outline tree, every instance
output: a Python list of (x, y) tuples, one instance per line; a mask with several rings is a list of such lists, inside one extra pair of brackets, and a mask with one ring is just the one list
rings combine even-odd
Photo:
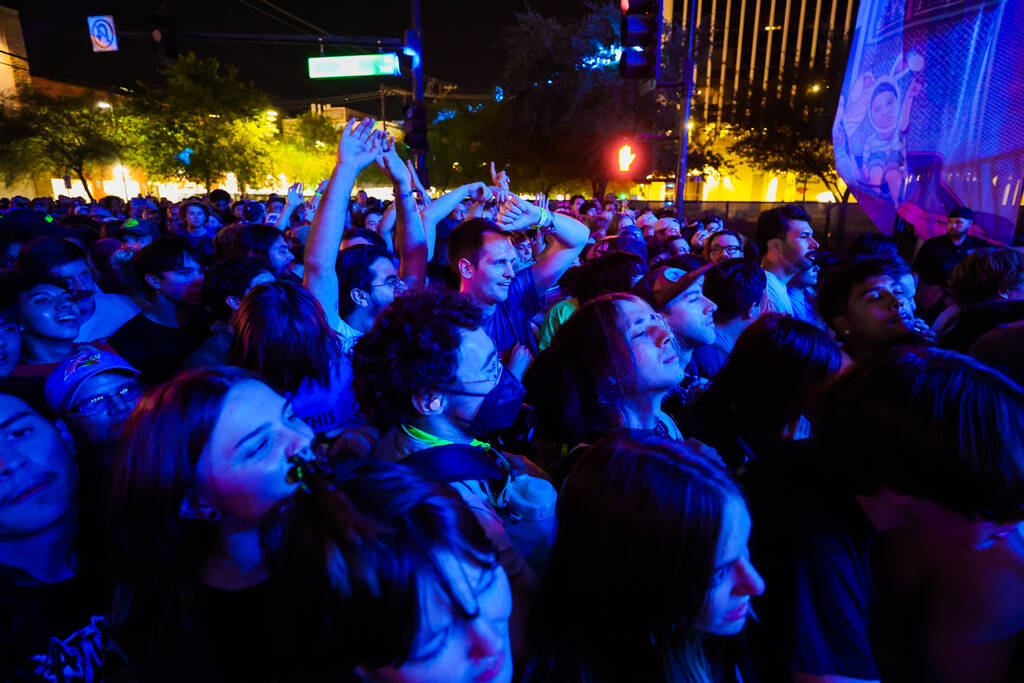
[[(681, 117), (680, 90), (653, 89), (646, 83), (620, 78), (614, 48), (619, 41), (620, 14), (616, 3), (587, 3), (584, 16), (575, 20), (543, 16), (531, 9), (516, 15), (516, 23), (507, 31), (506, 50), (510, 57), (502, 84), (505, 96), (496, 137), (504, 159), (516, 177), (542, 179), (544, 190), (567, 181), (589, 181), (594, 196), (603, 194), (613, 173), (610, 153), (624, 136), (677, 140)], [(665, 27), (662, 67), (662, 80), (680, 83), (685, 66), (685, 31), (674, 23)], [(691, 153), (699, 156), (703, 164), (717, 169), (724, 158), (691, 146)], [(661, 175), (674, 175), (675, 162), (672, 155), (652, 155), (666, 160), (666, 167), (650, 169)], [(707, 50), (707, 40), (695, 35), (697, 58)]]
[(270, 98), (250, 84), (239, 82), (236, 68), (229, 65), (222, 67), (215, 58), (202, 59), (190, 53), (170, 64), (163, 72), (164, 82), (160, 87), (145, 90), (129, 99), (126, 115), (121, 118), (126, 151), (131, 161), (156, 179), (184, 179), (203, 184), (207, 189), (230, 173), (235, 175), (241, 187), (261, 182), (269, 172), (272, 144), (278, 132), (276, 114), (269, 116)]
[(73, 175), (81, 181), (89, 198), (93, 199), (86, 176), (98, 167), (116, 161), (121, 149), (116, 136), (111, 112), (96, 107), (96, 96), (54, 97), (37, 90), (24, 90), (19, 93), (19, 103), (0, 110), (0, 172), (7, 183), (38, 173), (52, 173)]

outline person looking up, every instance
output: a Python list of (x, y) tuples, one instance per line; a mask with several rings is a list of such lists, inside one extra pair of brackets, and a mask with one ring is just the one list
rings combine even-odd
[(76, 342), (88, 342), (105, 340), (130, 319), (139, 313), (139, 309), (130, 298), (117, 294), (107, 294), (100, 289), (87, 262), (86, 252), (77, 244), (65, 238), (55, 237), (42, 237), (25, 244), (19, 255), (19, 268), (28, 271), (44, 272), (64, 281), (74, 298), (80, 314), (80, 327)]

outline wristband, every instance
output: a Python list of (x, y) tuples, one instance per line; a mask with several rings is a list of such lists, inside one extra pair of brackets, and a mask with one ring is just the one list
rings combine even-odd
[(398, 192), (393, 189), (393, 196), (398, 199), (403, 199), (412, 197), (415, 193), (415, 189), (411, 189), (407, 192), (403, 193)]
[(538, 228), (542, 228), (547, 227), (553, 224), (553, 216), (551, 216), (551, 221), (552, 222), (548, 223), (549, 215), (548, 211), (544, 208), (540, 208), (541, 215), (537, 225)]

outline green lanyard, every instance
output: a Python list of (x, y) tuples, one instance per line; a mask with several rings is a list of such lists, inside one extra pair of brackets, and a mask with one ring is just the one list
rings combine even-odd
[[(431, 447), (449, 445), (455, 444), (455, 442), (432, 435), (410, 425), (400, 425), (400, 429), (409, 437), (418, 440), (427, 444)], [(489, 443), (473, 439), (469, 445), (473, 447), (479, 447), (493, 450)]]

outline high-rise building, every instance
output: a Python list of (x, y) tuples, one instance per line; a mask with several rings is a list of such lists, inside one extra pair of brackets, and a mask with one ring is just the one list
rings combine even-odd
[[(788, 79), (786, 87), (795, 87), (800, 75), (813, 73), (824, 68), (836, 43), (847, 43), (856, 21), (857, 0), (675, 0), (676, 17), (688, 22), (692, 3), (696, 3), (697, 36), (710, 38), (710, 45), (695, 66), (694, 113), (705, 121), (727, 122), (732, 107), (751, 89), (766, 90)], [(846, 54), (838, 56), (846, 63)]]

